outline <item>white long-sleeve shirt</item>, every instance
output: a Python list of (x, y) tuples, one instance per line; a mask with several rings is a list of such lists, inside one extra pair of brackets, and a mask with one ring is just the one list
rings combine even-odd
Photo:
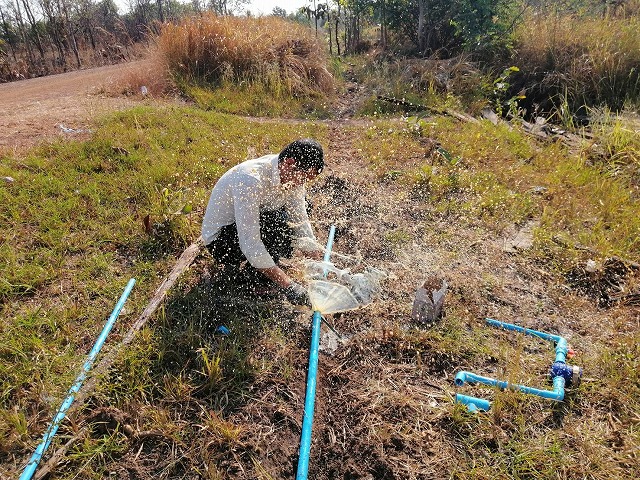
[(202, 223), (202, 237), (206, 246), (216, 239), (222, 227), (235, 223), (237, 227), (240, 249), (253, 267), (262, 269), (275, 266), (275, 262), (267, 251), (260, 237), (260, 212), (276, 210), (284, 206), (287, 210), (291, 226), (297, 239), (294, 245), (304, 250), (309, 250), (311, 245), (317, 244), (306, 211), (304, 185), (294, 187), (281, 184), (278, 166), (278, 155), (274, 154), (243, 162), (235, 166), (222, 175), (212, 190)]

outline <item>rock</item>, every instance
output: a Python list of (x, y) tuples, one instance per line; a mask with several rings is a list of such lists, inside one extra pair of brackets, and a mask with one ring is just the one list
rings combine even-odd
[(531, 221), (522, 227), (515, 235), (515, 236), (505, 241), (503, 250), (508, 253), (514, 253), (532, 248), (533, 244), (533, 230), (539, 225), (539, 221)]
[(499, 118), (497, 114), (492, 110), (488, 108), (484, 108), (481, 112), (482, 117), (488, 120), (496, 126), (499, 122)]

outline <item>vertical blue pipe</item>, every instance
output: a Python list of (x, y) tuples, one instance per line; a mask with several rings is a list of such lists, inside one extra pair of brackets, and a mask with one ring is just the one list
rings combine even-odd
[(49, 446), (60, 425), (64, 419), (68, 410), (73, 402), (96, 358), (115, 322), (136, 281), (132, 277), (129, 281), (126, 287), (87, 358), (80, 373), (72, 386), (54, 418), (48, 427), (40, 443), (33, 454), (19, 478), (19, 480), (30, 480), (35, 472), (38, 465), (42, 457)]
[[(308, 472), (311, 443), (311, 437), (314, 411), (317, 376), (318, 356), (320, 335), (321, 315), (320, 311), (314, 311), (312, 321), (312, 333), (305, 399), (305, 403), (298, 464), (296, 480), (306, 480), (308, 477)], [(335, 227), (333, 224), (330, 229), (329, 236), (324, 256), (324, 261), (329, 262), (335, 234)], [(324, 269), (325, 278), (327, 274), (327, 268)]]

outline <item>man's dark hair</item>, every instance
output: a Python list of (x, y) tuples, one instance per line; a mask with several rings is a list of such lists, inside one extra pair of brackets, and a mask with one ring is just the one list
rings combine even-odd
[(293, 158), (295, 167), (299, 170), (309, 171), (314, 169), (318, 174), (324, 169), (323, 151), (322, 147), (316, 140), (310, 139), (299, 139), (286, 146), (279, 154), (278, 160), (279, 164), (287, 158)]

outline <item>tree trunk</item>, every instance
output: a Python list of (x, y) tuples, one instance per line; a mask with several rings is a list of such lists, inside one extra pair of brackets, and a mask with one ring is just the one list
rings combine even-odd
[(2, 26), (5, 33), (6, 39), (7, 37), (7, 42), (11, 50), (12, 56), (14, 61), (17, 61), (16, 50), (12, 36), (10, 33), (9, 24), (5, 18), (3, 10), (0, 7), (0, 19), (2, 22)]
[(341, 12), (341, 8), (339, 0), (337, 3), (337, 14), (333, 17), (335, 17), (335, 40), (337, 52), (337, 55), (340, 56), (341, 54), (340, 50), (339, 35), (339, 21)]
[(30, 29), (35, 40), (36, 46), (40, 54), (42, 60), (44, 61), (45, 55), (44, 50), (37, 27), (37, 22), (36, 24), (35, 18), (32, 12), (29, 4), (27, 0), (22, 0), (23, 7), (31, 28)]
[(387, 29), (386, 6), (386, 0), (381, 0), (381, 20), (380, 41), (380, 45), (383, 50), (386, 50), (387, 44)]
[(317, 11), (316, 0), (313, 1), (314, 9), (314, 14), (315, 28), (315, 32), (316, 38), (318, 35), (318, 18)]
[(426, 29), (425, 20), (427, 7), (426, 4), (427, 0), (418, 0), (418, 5), (419, 9), (418, 16), (418, 26), (417, 30), (418, 46), (420, 53), (423, 54), (425, 53), (427, 48), (426, 35)]
[(333, 53), (332, 30), (331, 21), (331, 17), (330, 10), (327, 14), (327, 22), (326, 22), (328, 26), (329, 48), (330, 54), (332, 57)]
[(162, 1), (163, 0), (157, 0), (158, 13), (160, 22), (163, 23), (165, 22), (165, 18), (163, 10)]
[(70, 39), (71, 47), (75, 57), (76, 58), (77, 68), (80, 69), (82, 65), (80, 60), (78, 46), (74, 27), (70, 20), (70, 18), (66, 2), (62, 0), (62, 4), (58, 6), (60, 7), (64, 15), (66, 26), (67, 33)]
[(64, 33), (61, 29), (60, 23), (50, 0), (41, 0), (41, 7), (47, 21), (47, 28), (51, 41), (58, 53), (58, 58), (54, 60), (54, 70), (61, 66), (66, 66), (66, 55), (63, 41)]
[(29, 68), (34, 64), (34, 58), (31, 44), (22, 16), (22, 12), (18, 0), (16, 0), (15, 5), (15, 16), (19, 29), (20, 35), (27, 51), (27, 56), (28, 60)]

